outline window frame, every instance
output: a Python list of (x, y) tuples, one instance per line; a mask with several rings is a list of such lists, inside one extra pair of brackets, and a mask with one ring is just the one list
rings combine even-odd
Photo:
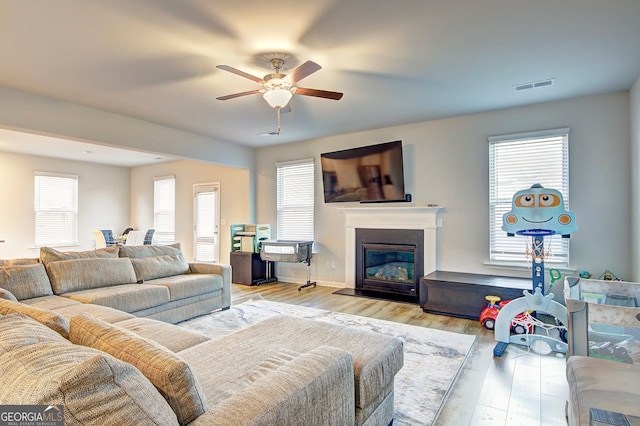
[[(78, 175), (38, 171), (34, 171), (34, 244), (36, 248), (45, 246), (56, 247), (74, 246), (78, 245)], [(59, 185), (54, 184), (52, 179), (63, 179)], [(59, 204), (66, 199), (69, 203), (63, 205)], [(55, 221), (58, 225), (52, 226)], [(42, 233), (45, 229), (49, 231)], [(59, 226), (66, 223), (64, 226)]]
[[(315, 162), (313, 158), (276, 163), (277, 219), (277, 239), (282, 240), (315, 241)], [(298, 198), (292, 197), (291, 194), (297, 194)], [(291, 219), (296, 219), (296, 223), (292, 223)], [(285, 220), (290, 222), (285, 224)]]
[[(153, 237), (156, 244), (170, 244), (175, 242), (175, 194), (176, 182), (175, 175), (154, 177), (154, 227), (155, 231)], [(161, 186), (172, 181), (171, 189)], [(169, 191), (164, 193), (160, 191)], [(169, 197), (166, 199), (162, 198)]]
[[(511, 208), (512, 196), (519, 190), (526, 189), (532, 185), (538, 183), (545, 187), (559, 190), (563, 196), (565, 209), (569, 210), (569, 128), (546, 130), (489, 137), (489, 260), (487, 264), (491, 266), (522, 267), (531, 267), (531, 260), (526, 256), (529, 240), (522, 236), (509, 237), (501, 230), (502, 222), (502, 215)], [(545, 249), (550, 249), (551, 256), (545, 257), (545, 262), (554, 267), (569, 268), (570, 258), (570, 248), (569, 239), (559, 236), (545, 237)], [(552, 159), (541, 150), (542, 143), (547, 144), (546, 151), (557, 156)], [(506, 158), (515, 165), (508, 167), (500, 164)], [(502, 149), (503, 153), (495, 154), (498, 148)], [(502, 155), (502, 159), (495, 157)]]

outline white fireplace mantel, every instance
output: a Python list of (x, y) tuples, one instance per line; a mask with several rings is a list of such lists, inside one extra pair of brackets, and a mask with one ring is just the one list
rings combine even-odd
[(436, 270), (437, 228), (443, 226), (437, 216), (442, 208), (437, 206), (409, 206), (405, 207), (399, 206), (367, 206), (363, 207), (349, 207), (340, 209), (345, 216), (345, 226), (346, 230), (345, 243), (345, 281), (348, 287), (355, 288), (355, 265), (356, 261), (355, 234), (356, 228), (384, 229), (415, 229), (424, 231), (424, 274), (426, 275)]

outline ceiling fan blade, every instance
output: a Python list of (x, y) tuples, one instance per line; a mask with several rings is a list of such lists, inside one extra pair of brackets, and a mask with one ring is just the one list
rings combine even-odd
[(290, 104), (287, 104), (287, 105), (281, 108), (280, 111), (282, 114), (286, 113), (290, 113), (292, 110)]
[(322, 68), (319, 64), (311, 61), (307, 61), (291, 71), (284, 79), (284, 80), (292, 85), (306, 77)]
[(262, 93), (262, 91), (260, 90), (250, 90), (252, 91), (241, 92), (224, 96), (218, 97), (215, 99), (220, 100), (226, 100), (244, 96), (249, 95)]
[(263, 79), (252, 75), (227, 65), (217, 65), (216, 68), (227, 71), (232, 73), (246, 78), (261, 84), (265, 83)]
[(336, 100), (340, 100), (344, 93), (329, 91), (315, 89), (303, 88), (297, 87), (295, 93), (295, 94), (300, 95), (311, 96), (329, 99)]

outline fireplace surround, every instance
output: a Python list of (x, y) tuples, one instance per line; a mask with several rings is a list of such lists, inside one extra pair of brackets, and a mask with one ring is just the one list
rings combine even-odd
[(356, 251), (356, 229), (402, 230), (417, 230), (422, 231), (422, 254), (413, 254), (422, 257), (422, 271), (418, 271), (414, 281), (419, 282), (420, 276), (428, 274), (436, 270), (437, 246), (437, 229), (442, 225), (438, 217), (441, 207), (433, 206), (418, 207), (414, 206), (362, 206), (360, 207), (349, 207), (340, 209), (345, 216), (345, 281), (347, 288), (357, 290), (356, 283)]

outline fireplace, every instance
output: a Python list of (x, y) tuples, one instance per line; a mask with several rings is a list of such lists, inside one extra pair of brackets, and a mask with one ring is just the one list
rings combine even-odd
[(424, 271), (423, 253), (424, 249), (424, 230), (356, 228), (355, 233), (356, 271), (355, 288), (360, 290), (382, 292), (418, 298), (418, 282)]
[[(376, 277), (369, 278), (366, 285), (377, 286), (384, 285), (388, 289), (400, 289), (401, 293), (410, 296), (401, 296), (413, 298), (418, 296), (418, 291), (416, 287), (411, 292), (411, 285), (417, 285), (421, 276), (426, 275), (436, 270), (436, 257), (437, 251), (436, 230), (441, 226), (441, 220), (437, 217), (442, 207), (434, 206), (375, 206), (348, 207), (339, 209), (345, 216), (345, 279), (346, 287), (344, 294), (361, 292), (364, 284), (362, 280), (366, 273), (357, 259), (363, 255), (360, 243), (388, 245), (395, 249), (402, 245), (415, 246), (416, 250), (413, 254), (414, 270), (414, 284), (387, 279), (381, 284)], [(372, 231), (381, 231), (384, 239), (367, 236), (366, 241), (361, 241), (356, 245), (357, 238), (355, 234), (361, 234), (363, 228)], [(391, 262), (397, 261), (404, 262), (406, 253), (413, 251), (412, 247), (402, 247), (398, 254), (390, 256)], [(378, 288), (377, 292), (384, 294), (392, 294)], [(399, 237), (391, 237), (389, 233), (398, 233)], [(380, 256), (374, 252), (373, 258)], [(382, 248), (374, 246), (375, 251)]]

